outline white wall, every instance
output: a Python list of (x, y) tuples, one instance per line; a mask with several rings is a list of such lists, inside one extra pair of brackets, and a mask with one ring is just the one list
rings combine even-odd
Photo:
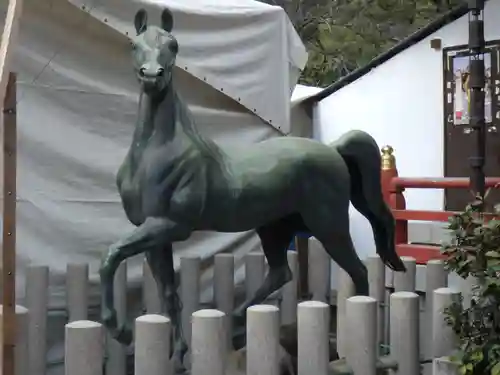
[[(375, 137), (380, 146), (388, 144), (394, 147), (399, 172), (401, 176), (414, 177), (442, 177), (444, 173), (443, 166), (443, 82), (442, 51), (436, 51), (431, 48), (429, 43), (432, 38), (441, 38), (443, 47), (468, 43), (468, 19), (466, 15), (458, 20), (442, 28), (432, 35), (397, 55), (361, 78), (329, 96), (316, 105), (314, 115), (314, 137), (325, 143), (331, 142), (350, 129), (360, 129), (368, 132)], [(407, 208), (414, 209), (438, 210), (443, 209), (443, 192), (439, 190), (421, 190), (411, 189), (406, 192)], [(366, 233), (372, 233), (369, 225), (358, 213), (352, 210), (351, 223), (353, 238), (361, 256), (374, 252), (372, 240), (366, 237)], [(485, 7), (485, 40), (500, 39), (500, 24), (497, 19), (500, 12), (500, 0), (489, 0)]]

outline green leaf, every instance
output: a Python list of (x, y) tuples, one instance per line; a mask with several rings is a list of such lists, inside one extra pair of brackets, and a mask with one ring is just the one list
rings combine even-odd
[(450, 361), (455, 364), (461, 364), (463, 357), (463, 353), (461, 352), (458, 353), (449, 357)]
[(494, 364), (490, 371), (490, 375), (500, 375), (500, 362), (498, 362)]
[(462, 365), (459, 367), (459, 371), (460, 375), (467, 375), (469, 371), (469, 370), (467, 366), (468, 365)]
[(481, 349), (477, 349), (476, 351), (471, 354), (470, 359), (470, 360), (474, 362), (478, 362), (482, 361), (484, 357), (483, 353)]

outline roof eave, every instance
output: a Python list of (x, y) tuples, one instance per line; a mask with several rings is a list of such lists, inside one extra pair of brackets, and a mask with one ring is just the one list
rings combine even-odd
[(443, 15), (426, 26), (418, 30), (388, 50), (376, 57), (367, 64), (353, 71), (306, 100), (310, 104), (317, 102), (323, 99), (342, 88), (355, 81), (398, 54), (429, 36), (443, 27), (465, 15), (468, 11), (468, 4), (464, 3)]

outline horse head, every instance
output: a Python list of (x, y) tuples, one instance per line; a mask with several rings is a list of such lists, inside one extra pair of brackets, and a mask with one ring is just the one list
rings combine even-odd
[(178, 52), (178, 44), (176, 39), (171, 33), (173, 25), (173, 16), (170, 10), (166, 8), (161, 12), (161, 27), (153, 26), (148, 26), (147, 21), (148, 16), (145, 9), (141, 9), (135, 14), (134, 23), (137, 35), (131, 39), (132, 49), (132, 57), (134, 70), (144, 92), (150, 95), (162, 93), (170, 84), (175, 63), (176, 56)]

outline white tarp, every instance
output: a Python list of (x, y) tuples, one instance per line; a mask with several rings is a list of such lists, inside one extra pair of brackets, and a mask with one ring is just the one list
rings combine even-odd
[[(150, 22), (158, 22), (159, 14), (158, 8), (167, 4), (174, 14), (174, 32), (180, 44), (180, 51), (177, 61), (177, 66), (185, 70), (236, 100), (263, 119), (285, 133), (289, 131), (290, 112), (289, 97), (295, 85), (298, 71), (303, 68), (307, 60), (307, 53), (291, 22), (282, 8), (251, 0), (150, 0), (139, 4), (151, 13)], [(90, 13), (123, 34), (135, 32), (131, 20), (139, 5), (137, 1), (110, 0), (103, 1), (91, 0), (68, 0), (72, 3)]]
[[(23, 298), (25, 273), (27, 265), (46, 265), (50, 267), (50, 300), (51, 316), (57, 316), (57, 310), (65, 306), (65, 266), (72, 261), (89, 263), (92, 285), (90, 300), (92, 305), (98, 305), (97, 274), (101, 254), (112, 243), (132, 229), (123, 212), (115, 184), (115, 174), (126, 153), (131, 140), (137, 107), (138, 87), (131, 69), (127, 32), (131, 32), (133, 14), (142, 5), (128, 0), (96, 0), (86, 3), (64, 0), (25, 0), (20, 34), (13, 67), (18, 73), (18, 259), (18, 297)], [(176, 84), (192, 109), (200, 131), (220, 143), (247, 144), (287, 133), (291, 93), (300, 69), (305, 61), (304, 47), (281, 9), (247, 0), (165, 0), (174, 13), (174, 30), (180, 45)], [(181, 255), (197, 254), (209, 265), (214, 254), (224, 251), (235, 252), (240, 280), (243, 270), (240, 266), (243, 253), (259, 247), (258, 237), (252, 232), (232, 234), (199, 232), (188, 241), (174, 245), (176, 268)], [(49, 358), (60, 361), (62, 355), (61, 338), (62, 317), (50, 321)], [(128, 263), (130, 295), (135, 296), (141, 282), (142, 257)], [(202, 276), (206, 298), (210, 297), (211, 267)], [(158, 8), (148, 5), (151, 22), (159, 22)], [(0, 0), (3, 21), (7, 7), (7, 0)]]

